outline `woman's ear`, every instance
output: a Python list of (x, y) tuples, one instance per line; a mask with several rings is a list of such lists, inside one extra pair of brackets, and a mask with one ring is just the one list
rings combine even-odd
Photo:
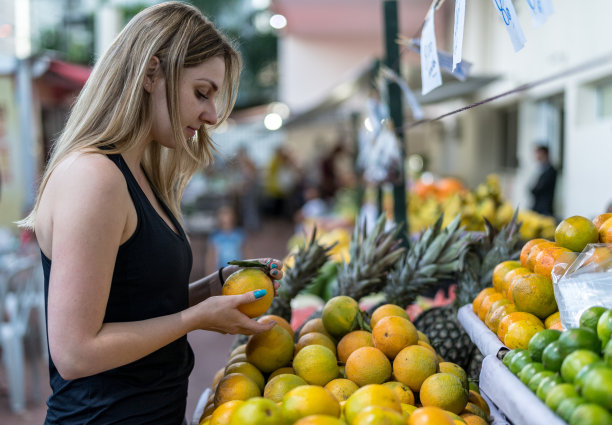
[(148, 63), (144, 83), (144, 89), (149, 93), (151, 93), (156, 78), (160, 69), (160, 59), (156, 56), (152, 56)]

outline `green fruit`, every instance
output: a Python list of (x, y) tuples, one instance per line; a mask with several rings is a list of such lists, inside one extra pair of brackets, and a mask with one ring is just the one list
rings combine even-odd
[(602, 407), (596, 404), (589, 403), (585, 403), (576, 408), (571, 416), (569, 421), (570, 425), (582, 425), (587, 424), (608, 425), (612, 425), (612, 415)]
[(561, 364), (565, 356), (561, 352), (559, 345), (559, 341), (558, 340), (549, 344), (544, 350), (542, 354), (542, 363), (547, 370), (555, 371), (556, 372), (560, 371)]
[(577, 328), (573, 329), (570, 329), (562, 333), (558, 340), (559, 346), (563, 355), (566, 356), (572, 352), (579, 349), (584, 349), (599, 353), (601, 349), (601, 343), (596, 333), (590, 329), (586, 328)]
[(610, 339), (612, 332), (612, 309), (609, 309), (601, 315), (598, 321), (597, 326), (597, 334), (600, 340), (603, 347), (605, 347)]
[(545, 370), (541, 370), (543, 371), (538, 372), (529, 380), (527, 385), (532, 392), (536, 393), (540, 383), (546, 378), (552, 377), (556, 375), (556, 373), (551, 371)]
[(585, 310), (581, 315), (579, 321), (580, 327), (584, 328), (588, 328), (597, 333), (597, 327), (598, 321), (601, 315), (607, 310), (605, 307), (598, 306), (594, 306)]
[(544, 366), (540, 363), (534, 362), (527, 365), (519, 372), (518, 376), (521, 381), (527, 386), (531, 379), (535, 374), (544, 370)]
[(562, 363), (560, 371), (562, 377), (565, 382), (574, 383), (575, 378), (579, 371), (585, 366), (602, 360), (599, 355), (592, 351), (580, 349), (568, 354)]
[(604, 361), (605, 361), (607, 365), (612, 367), (612, 342), (608, 341), (602, 353), (603, 355)]
[(572, 397), (565, 399), (560, 403), (555, 411), (555, 413), (567, 422), (568, 422), (574, 412), (578, 406), (585, 403), (584, 399), (580, 397)]
[(508, 367), (513, 374), (517, 375), (524, 367), (532, 362), (532, 360), (527, 350), (522, 350), (513, 356)]
[(578, 394), (572, 385), (567, 383), (563, 383), (556, 386), (550, 390), (545, 400), (545, 404), (552, 410), (555, 412), (559, 405), (563, 400), (574, 397), (578, 397)]
[(502, 359), (502, 363), (507, 367), (509, 368), (510, 361), (511, 361), (514, 356), (520, 352), (527, 351), (523, 349), (515, 349), (509, 351), (504, 355)]
[(575, 252), (580, 252), (590, 243), (597, 243), (599, 240), (598, 230), (593, 222), (587, 218), (582, 216), (572, 216), (561, 221), (555, 230), (555, 241), (557, 245), (568, 249)]
[(533, 361), (538, 362), (542, 362), (542, 353), (548, 344), (557, 340), (558, 340), (561, 335), (561, 331), (554, 329), (545, 329), (535, 334), (530, 340), (528, 344), (528, 350)]
[(574, 380), (574, 386), (577, 392), (581, 393), (585, 382), (585, 378), (590, 371), (594, 369), (605, 368), (608, 366), (602, 361), (591, 363), (586, 365), (581, 369), (578, 372)]
[(535, 392), (538, 398), (544, 401), (552, 390), (557, 386), (564, 383), (562, 379), (558, 374), (551, 372), (553, 375), (544, 378), (540, 382)]
[(607, 368), (595, 368), (587, 373), (585, 377), (582, 389), (582, 395), (586, 400), (598, 404), (607, 409), (612, 409), (612, 369), (605, 367)]

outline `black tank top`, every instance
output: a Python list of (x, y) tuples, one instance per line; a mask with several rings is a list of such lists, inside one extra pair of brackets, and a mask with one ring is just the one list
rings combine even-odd
[[(182, 425), (185, 414), (188, 380), (194, 361), (192, 351), (185, 336), (135, 362), (92, 376), (67, 381), (60, 376), (49, 355), (50, 384), (53, 391), (47, 402), (48, 408), (45, 424), (71, 425), (100, 424), (131, 424)], [(188, 308), (188, 285), (192, 262), (191, 248), (182, 227), (162, 201), (158, 200), (180, 233), (175, 233), (153, 208), (120, 155), (107, 155), (124, 174), (129, 192), (136, 210), (138, 223), (134, 233), (118, 250), (104, 322), (119, 322), (138, 321), (175, 313)], [(41, 251), (44, 274), (45, 305), (47, 305), (51, 262)]]

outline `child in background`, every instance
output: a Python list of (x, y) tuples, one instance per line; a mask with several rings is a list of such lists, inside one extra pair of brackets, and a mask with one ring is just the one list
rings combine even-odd
[(244, 247), (245, 235), (243, 230), (236, 226), (236, 216), (235, 212), (231, 207), (226, 205), (219, 208), (217, 212), (217, 220), (218, 230), (213, 233), (210, 238), (211, 246), (214, 250), (215, 262), (217, 269), (226, 266), (229, 261), (244, 259)]

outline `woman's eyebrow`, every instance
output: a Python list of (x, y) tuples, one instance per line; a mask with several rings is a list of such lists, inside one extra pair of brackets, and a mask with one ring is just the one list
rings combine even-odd
[(204, 77), (196, 79), (199, 81), (206, 81), (210, 83), (214, 91), (218, 91), (218, 87), (216, 83), (210, 79), (208, 78), (207, 78)]

